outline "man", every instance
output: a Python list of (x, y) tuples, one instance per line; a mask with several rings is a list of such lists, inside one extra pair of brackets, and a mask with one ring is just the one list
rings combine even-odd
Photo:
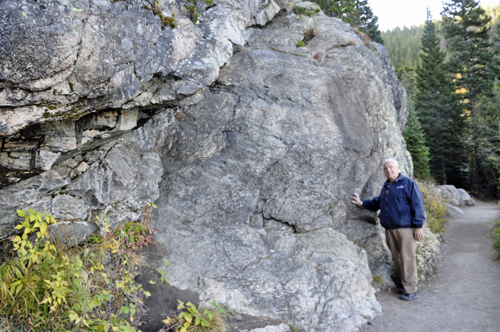
[(368, 200), (361, 201), (357, 193), (352, 194), (353, 204), (375, 211), (380, 210), (379, 216), (381, 224), (386, 229), (386, 238), (387, 244), (392, 253), (393, 259), (396, 269), (396, 282), (401, 284), (402, 288), (397, 284), (398, 289), (401, 293), (400, 298), (404, 300), (411, 301), (418, 297), (417, 287), (416, 242), (423, 239), (423, 232), (422, 228), (425, 220), (425, 214), (421, 192), (413, 180), (400, 174), (399, 166), (396, 160), (389, 159), (384, 162), (384, 172), (387, 178), (378, 197)]

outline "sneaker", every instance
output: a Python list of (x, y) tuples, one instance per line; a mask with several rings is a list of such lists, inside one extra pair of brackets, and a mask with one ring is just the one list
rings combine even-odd
[(418, 292), (414, 292), (416, 293), (408, 294), (404, 294), (400, 295), (400, 299), (402, 299), (408, 301), (412, 301), (416, 299), (417, 297), (418, 299)]

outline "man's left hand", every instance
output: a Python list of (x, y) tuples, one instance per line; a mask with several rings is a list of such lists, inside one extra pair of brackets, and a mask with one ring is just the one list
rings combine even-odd
[(414, 237), (416, 241), (420, 241), (423, 240), (423, 228), (414, 228)]

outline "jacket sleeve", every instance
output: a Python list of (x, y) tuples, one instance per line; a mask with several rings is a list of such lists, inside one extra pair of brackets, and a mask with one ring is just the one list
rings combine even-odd
[(412, 223), (414, 228), (422, 228), (425, 221), (426, 217), (422, 195), (416, 183), (412, 183), (410, 194), (410, 199), (412, 219)]
[(370, 200), (365, 200), (361, 203), (363, 207), (372, 211), (376, 211), (380, 209), (380, 201), (379, 196), (377, 196)]

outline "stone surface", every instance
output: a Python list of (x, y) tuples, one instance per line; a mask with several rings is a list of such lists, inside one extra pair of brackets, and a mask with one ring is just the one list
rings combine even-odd
[(176, 100), (194, 94), (205, 85), (211, 84), (218, 76), (219, 68), (227, 62), (233, 53), (233, 47), (243, 47), (243, 31), (247, 26), (264, 25), (281, 9), (274, 0), (243, 1), (229, 0), (219, 0), (210, 8), (199, 5), (200, 22), (196, 26), (187, 16), (187, 11), (182, 3), (161, 0), (157, 2), (164, 17), (176, 17), (178, 27), (173, 29), (169, 26), (163, 27), (159, 16), (154, 14), (149, 1), (141, 0), (114, 1), (106, 0), (79, 0), (68, 2), (52, 0), (9, 0), (0, 2), (0, 44), (5, 46), (0, 50), (0, 104), (2, 108), (0, 120), (0, 136), (12, 135), (30, 124), (57, 119), (77, 118), (96, 109), (131, 107), (126, 105), (139, 96), (139, 100), (131, 103), (144, 106), (157, 103), (155, 82), (166, 80), (176, 81), (166, 76), (172, 74), (177, 79), (182, 77), (189, 88), (176, 90)]
[(263, 328), (251, 329), (253, 330), (247, 331), (250, 332), (289, 332), (293, 330), (288, 325), (284, 324), (279, 324), (281, 325), (269, 325)]
[[(61, 2), (25, 0), (19, 2), (5, 1), (0, 4), (1, 38), (9, 45), (0, 52), (0, 61), (8, 60), (0, 73), (0, 132), (2, 136), (1, 166), (10, 172), (0, 196), (0, 235), (5, 235), (17, 221), (15, 209), (31, 207), (55, 215), (65, 227), (85, 225), (76, 240), (86, 239), (97, 217), (107, 215), (112, 225), (139, 219), (142, 206), (155, 200), (157, 238), (170, 265), (172, 286), (197, 292), (203, 302), (214, 299), (238, 313), (279, 320), (309, 331), (353, 331), (382, 310), (374, 297), (373, 277), (389, 283), (388, 254), (382, 230), (374, 213), (352, 206), (349, 196), (357, 191), (363, 199), (377, 195), (385, 179), (381, 164), (387, 158), (399, 159), (403, 173), (411, 176), (412, 164), (401, 134), (407, 115), (405, 91), (399, 83), (382, 45), (365, 41), (349, 25), (319, 13), (310, 17), (291, 13), (293, 5), (316, 6), (309, 3), (274, 1), (220, 1), (210, 8), (201, 8), (197, 25), (190, 21), (182, 4), (160, 0), (164, 16), (175, 14), (178, 28), (162, 27), (159, 20), (144, 1), (79, 0), (68, 5)], [(40, 55), (26, 54), (16, 59), (16, 54), (38, 48)], [(34, 27), (40, 27), (32, 36), (22, 32)], [(297, 42), (306, 38), (306, 47), (296, 48)], [(66, 55), (68, 62), (58, 61)]]
[(458, 199), (461, 205), (472, 206), (474, 206), (475, 205), (474, 198), (470, 196), (468, 192), (465, 190), (461, 188), (459, 189), (457, 189), (457, 193)]
[(474, 199), (463, 189), (458, 189), (452, 185), (442, 185), (437, 187), (438, 192), (442, 200), (444, 200), (449, 204), (456, 207), (463, 206), (463, 205), (470, 206), (474, 206)]
[(455, 212), (460, 214), (464, 214), (464, 211), (461, 209), (448, 203), (446, 205), (448, 209), (449, 209)]

